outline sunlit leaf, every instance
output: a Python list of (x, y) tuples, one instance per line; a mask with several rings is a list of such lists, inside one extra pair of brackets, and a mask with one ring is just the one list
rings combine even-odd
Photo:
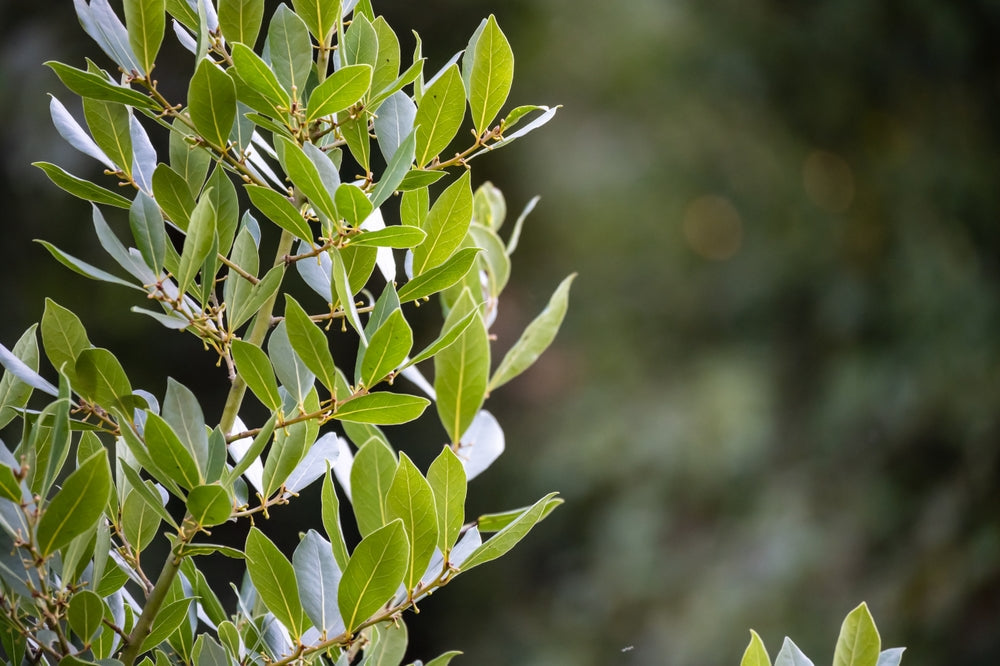
[(879, 634), (866, 603), (863, 602), (846, 616), (843, 622), (836, 646), (833, 659), (833, 666), (876, 666), (879, 658), (881, 646)]
[(165, 29), (165, 0), (124, 0), (123, 4), (126, 27), (128, 32), (129, 42), (133, 53), (146, 73), (151, 71), (163, 40)]
[(215, 147), (226, 148), (236, 115), (236, 90), (232, 78), (223, 70), (209, 60), (201, 60), (190, 82), (188, 93), (189, 112), (193, 123), (200, 134)]
[(355, 549), (341, 579), (338, 591), (338, 605), (347, 631), (351, 632), (380, 608), (391, 598), (402, 581), (407, 570), (408, 546), (405, 531), (401, 522), (396, 520), (376, 530), (364, 538)]
[(417, 276), (442, 264), (451, 257), (461, 244), (466, 235), (472, 218), (473, 196), (470, 184), (470, 171), (465, 171), (462, 176), (444, 190), (431, 207), (422, 226), (427, 235), (427, 239), (413, 251), (413, 274)]
[(309, 122), (334, 114), (347, 109), (362, 99), (371, 84), (372, 68), (368, 65), (363, 64), (345, 66), (332, 74), (312, 92), (309, 98), (306, 117)]
[(771, 666), (771, 662), (763, 643), (759, 635), (755, 631), (751, 630), (751, 639), (745, 651), (741, 661), (741, 666)]
[(257, 527), (252, 527), (247, 537), (245, 551), (248, 571), (251, 579), (265, 605), (290, 631), (295, 638), (301, 636), (308, 622), (301, 604), (293, 566), (281, 553), (279, 549)]
[(545, 514), (551, 500), (558, 494), (550, 493), (536, 502), (519, 517), (510, 523), (499, 532), (475, 550), (461, 565), (463, 573), (479, 565), (499, 557), (506, 553), (525, 537), (530, 530), (538, 523)]
[(262, 22), (264, 7), (264, 0), (219, 0), (218, 15), (220, 27), (224, 36), (228, 42), (253, 45), (258, 35)]
[(385, 500), (386, 516), (389, 521), (400, 519), (406, 532), (409, 548), (409, 553), (404, 584), (408, 590), (414, 590), (429, 563), (438, 540), (438, 525), (434, 494), (430, 485), (406, 454), (400, 452), (399, 461)]
[(465, 88), (457, 65), (452, 65), (431, 85), (425, 91), (421, 99), (414, 123), (418, 127), (416, 137), (416, 165), (422, 168), (448, 146), (458, 133), (465, 115)]

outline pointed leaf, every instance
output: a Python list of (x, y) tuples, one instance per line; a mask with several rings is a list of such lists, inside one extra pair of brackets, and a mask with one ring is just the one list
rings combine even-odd
[(329, 38), (331, 34), (340, 23), (341, 17), (341, 0), (293, 0), (292, 4), (297, 14), (301, 17), (317, 40), (322, 44), (329, 45)]
[(306, 85), (312, 66), (312, 46), (307, 27), (300, 17), (283, 3), (275, 12), (269, 25), (268, 34), (268, 43), (272, 67), (280, 83), (293, 99), (302, 100)]
[(147, 266), (158, 275), (163, 266), (166, 250), (166, 234), (164, 224), (164, 220), (156, 201), (145, 193), (140, 191), (133, 202), (129, 212), (130, 227), (137, 246)]
[(525, 537), (530, 530), (538, 523), (546, 512), (546, 508), (557, 493), (550, 493), (539, 500), (516, 519), (491, 538), (476, 549), (462, 564), (462, 572), (467, 571), (479, 565), (499, 557), (506, 553)]
[(445, 555), (449, 552), (457, 540), (464, 521), (465, 511), (464, 507), (467, 491), (467, 480), (461, 461), (451, 448), (446, 446), (430, 465), (427, 475), (427, 479), (433, 491), (438, 527), (438, 537), (437, 546)]
[(876, 666), (879, 658), (880, 650), (880, 637), (866, 603), (862, 602), (859, 606), (850, 612), (844, 619), (836, 646), (833, 661), (833, 666)]
[(898, 647), (884, 650), (880, 653), (877, 666), (899, 666), (905, 648)]
[(400, 519), (406, 532), (409, 548), (409, 554), (404, 584), (407, 590), (413, 591), (423, 575), (431, 559), (438, 540), (438, 528), (434, 494), (430, 485), (413, 463), (404, 453), (400, 453), (399, 462), (385, 501), (386, 512), (388, 520)]
[(473, 204), (473, 196), (470, 184), (470, 171), (465, 171), (461, 177), (443, 191), (430, 209), (422, 227), (427, 233), (427, 239), (413, 251), (413, 274), (416, 276), (442, 264), (458, 249), (466, 235), (472, 218)]
[(343, 630), (337, 600), (338, 587), (341, 579), (341, 571), (334, 558), (331, 544), (324, 539), (314, 530), (309, 530), (294, 551), (292, 560), (302, 604), (306, 614), (315, 627), (324, 635), (333, 636)]
[(333, 417), (339, 420), (343, 421), (381, 425), (395, 425), (409, 422), (419, 417), (430, 403), (427, 399), (417, 396), (380, 391), (357, 397), (340, 404)]
[[(490, 353), (488, 335), (484, 324), (481, 318), (471, 323), (457, 340), (434, 357), (435, 377), (434, 386), (437, 397), (437, 409), (440, 419), (453, 443), (457, 443), (473, 421), (484, 401), (486, 393)], [(465, 290), (450, 312), (445, 323), (447, 327), (462, 319), (477, 308), (469, 291)]]
[(67, 620), (74, 633), (85, 642), (89, 642), (96, 632), (101, 628), (103, 619), (105, 615), (105, 605), (103, 599), (93, 591), (87, 590), (81, 590), (71, 597), (67, 613)]
[(164, 37), (165, 27), (165, 0), (124, 0), (124, 7), (125, 22), (132, 51), (145, 72), (149, 73), (152, 69)]
[(275, 139), (282, 165), (291, 180), (306, 196), (316, 211), (332, 221), (338, 220), (338, 216), (332, 195), (324, 183), (316, 166), (298, 145), (282, 137), (276, 137)]
[(322, 331), (309, 317), (303, 308), (290, 295), (286, 294), (285, 322), (289, 340), (297, 355), (318, 378), (323, 385), (335, 396), (336, 392), (336, 369), (326, 336)]
[(505, 36), (498, 26), (495, 17), (491, 14), (474, 44), (470, 43), (467, 53), (471, 51), (472, 55), (471, 69), (468, 74), (468, 96), (474, 125), (478, 134), (482, 135), (488, 128), (505, 102), (512, 86), (514, 62), (513, 52)]
[(210, 527), (227, 521), (232, 513), (233, 505), (228, 493), (221, 485), (200, 485), (191, 489), (187, 499), (187, 510), (193, 520), (201, 527)]
[[(237, 43), (232, 45), (232, 55), (235, 71), (238, 77), (238, 95), (243, 102), (261, 112), (280, 119), (289, 112), (291, 104), (289, 92), (285, 90), (270, 66), (250, 48), (242, 43)], [(239, 89), (248, 86), (260, 99), (246, 97), (244, 90)]]
[(253, 46), (255, 42), (261, 27), (264, 9), (264, 0), (220, 0), (218, 11), (219, 25), (226, 40), (232, 44), (237, 42)]
[[(68, 143), (81, 152), (92, 157), (105, 165), (109, 169), (114, 171), (117, 167), (108, 156), (79, 124), (65, 107), (55, 96), (51, 96), (50, 103), (50, 113), (54, 125), (59, 133)], [(88, 100), (84, 100), (85, 106)]]
[(355, 12), (354, 18), (344, 37), (344, 43), (341, 51), (342, 63), (346, 65), (365, 64), (374, 67), (377, 61), (378, 49), (378, 35), (371, 22), (365, 15)]
[(391, 598), (402, 581), (406, 572), (408, 559), (408, 546), (405, 532), (401, 522), (396, 520), (366, 536), (354, 551), (341, 579), (338, 592), (338, 603), (347, 631), (351, 632), (365, 621)]
[(46, 162), (33, 162), (32, 166), (40, 168), (53, 183), (71, 195), (84, 200), (127, 209), (130, 205), (129, 200), (116, 193), (99, 186), (91, 182), (72, 175), (56, 165)]
[(196, 203), (188, 183), (184, 178), (170, 167), (164, 164), (159, 164), (155, 170), (152, 179), (154, 197), (168, 218), (179, 228), (184, 231), (188, 229), (191, 217), (196, 207)]
[(115, 405), (119, 399), (130, 395), (132, 391), (130, 383), (121, 365), (111, 352), (102, 348), (89, 348), (80, 352), (74, 370), (77, 392), (89, 400), (107, 408)]
[(332, 74), (312, 92), (310, 96), (306, 115), (309, 122), (334, 114), (349, 108), (362, 99), (371, 84), (372, 74), (372, 69), (368, 64), (345, 66)]
[(394, 454), (386, 444), (379, 440), (374, 439), (368, 441), (361, 446), (354, 459), (350, 472), (350, 485), (352, 489), (352, 506), (361, 536), (368, 535), (388, 522), (385, 506), (385, 501), (398, 464)]
[(350, 246), (371, 246), (404, 249), (411, 248), (420, 244), (426, 239), (426, 233), (418, 227), (405, 225), (396, 225), (354, 236), (350, 239)]
[(299, 638), (308, 624), (301, 604), (293, 566), (281, 553), (279, 549), (256, 527), (252, 527), (247, 537), (245, 551), (248, 571), (251, 579), (265, 605), (289, 630), (295, 638)]
[(406, 137), (414, 128), (414, 121), (417, 110), (413, 100), (404, 92), (397, 92), (386, 99), (379, 108), (374, 123), (374, 128), (381, 151), (386, 161), (390, 161)]
[(404, 362), (411, 349), (413, 341), (413, 334), (400, 309), (395, 309), (371, 337), (361, 364), (361, 381), (364, 386), (370, 388), (387, 376)]
[[(121, 513), (122, 530), (126, 540), (136, 553), (140, 553), (150, 544), (157, 533), (161, 520), (159, 511), (147, 501), (147, 495), (136, 489), (131, 489), (122, 504)], [(160, 505), (158, 497), (155, 502)]]
[[(192, 488), (199, 485), (203, 482), (199, 472), (198, 466), (193, 456), (167, 422), (158, 415), (148, 412), (144, 434), (147, 448), (155, 457), (157, 466), (167, 475), (167, 480), (186, 488)], [(164, 478), (159, 481), (165, 482)]]
[(258, 399), (267, 407), (273, 411), (280, 409), (282, 403), (272, 366), (265, 352), (253, 344), (239, 340), (234, 340), (231, 346), (233, 358), (238, 372)]
[(763, 643), (759, 636), (755, 631), (751, 630), (751, 640), (745, 651), (741, 661), (741, 666), (771, 666), (771, 662)]
[(103, 513), (112, 485), (111, 473), (106, 451), (102, 450), (88, 458), (66, 479), (61, 488), (47, 505), (38, 524), (36, 538), (40, 555), (47, 557), (70, 542), (75, 537), (93, 529)]
[(775, 659), (774, 666), (814, 666), (813, 662), (805, 655), (792, 640), (786, 637), (780, 650)]
[(465, 248), (452, 255), (446, 262), (415, 277), (399, 288), (399, 297), (401, 301), (413, 301), (428, 297), (452, 286), (459, 282), (468, 274), (481, 250), (477, 248)]
[(188, 93), (189, 113), (196, 129), (204, 138), (214, 146), (220, 148), (226, 148), (236, 116), (236, 90), (232, 78), (223, 70), (209, 60), (201, 60), (190, 82)]
[(164, 604), (157, 615), (150, 632), (142, 642), (139, 653), (145, 652), (152, 649), (169, 638), (188, 618), (188, 611), (191, 604), (194, 600), (189, 598), (179, 600)]
[(418, 128), (416, 136), (416, 165), (422, 168), (448, 146), (458, 133), (465, 115), (465, 90), (458, 66), (453, 64), (431, 85), (425, 91), (421, 99), (414, 123)]
[(342, 571), (347, 566), (349, 555), (344, 540), (339, 511), (339, 500), (332, 479), (331, 471), (328, 464), (322, 487), (321, 503), (321, 513), (324, 529), (331, 542), (333, 554), (339, 570)]
[(374, 208), (381, 206), (398, 187), (409, 170), (413, 162), (416, 144), (415, 131), (411, 131), (401, 143), (393, 155), (380, 179), (372, 192), (371, 201)]
[(209, 441), (206, 433), (205, 420), (199, 400), (192, 391), (172, 378), (168, 378), (167, 390), (161, 414), (165, 422), (169, 424), (197, 465), (201, 479), (206, 479), (209, 466)]
[(77, 69), (55, 61), (49, 61), (44, 64), (52, 69), (68, 89), (82, 97), (117, 103), (154, 111), (159, 110), (156, 102), (148, 96), (128, 87), (115, 84), (103, 76), (98, 74)]

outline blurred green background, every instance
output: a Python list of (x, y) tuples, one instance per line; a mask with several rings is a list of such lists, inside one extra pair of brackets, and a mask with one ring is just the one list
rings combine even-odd
[[(527, 224), (496, 333), (510, 338), (539, 310), (563, 274), (579, 270), (570, 314), (556, 344), (535, 368), (489, 401), (507, 430), (508, 453), (472, 486), (473, 512), (524, 505), (552, 488), (568, 500), (514, 553), (427, 601), (410, 621), (415, 657), (462, 648), (464, 664), (544, 666), (626, 664), (693, 666), (738, 663), (752, 626), (775, 652), (786, 633), (819, 663), (829, 662), (841, 618), (861, 600), (868, 600), (887, 645), (906, 645), (909, 666), (1000, 664), (1000, 140), (1000, 1), (915, 1), (649, 0), (609, 3), (592, 0), (430, 0), (374, 3), (402, 36), (417, 28), (433, 71), (465, 43), (481, 17), (495, 12), (518, 56), (512, 103), (564, 104), (555, 121), (528, 139), (483, 160), (477, 175), (501, 186), (514, 212), (536, 193), (544, 198)], [(46, 91), (71, 99), (41, 61), (57, 58), (79, 67), (88, 54), (105, 63), (77, 25), (70, 2), (0, 2), (0, 195), (4, 203), (0, 239), (0, 340), (9, 346), (41, 313), (44, 295), (77, 307), (96, 342), (122, 354), (132, 375), (160, 385), (165, 372), (209, 390), (223, 388), (222, 374), (190, 375), (206, 359), (192, 338), (167, 334), (122, 307), (133, 296), (85, 280), (59, 267), (30, 238), (43, 237), (91, 261), (102, 261), (84, 204), (59, 191), (27, 163), (44, 158), (81, 174), (94, 167), (64, 144), (49, 124)]]

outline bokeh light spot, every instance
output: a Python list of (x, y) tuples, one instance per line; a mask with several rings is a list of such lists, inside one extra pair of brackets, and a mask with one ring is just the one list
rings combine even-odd
[(737, 210), (728, 199), (715, 195), (706, 195), (695, 199), (686, 207), (683, 219), (683, 229), (685, 238), (694, 252), (707, 259), (715, 261), (724, 261), (735, 255), (740, 249), (742, 242), (742, 220)]

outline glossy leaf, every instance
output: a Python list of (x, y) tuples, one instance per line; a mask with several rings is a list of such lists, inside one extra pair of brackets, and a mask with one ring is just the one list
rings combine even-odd
[(528, 508), (524, 513), (471, 553), (461, 564), (463, 572), (504, 555), (527, 535), (530, 530), (551, 510), (550, 503), (557, 493), (550, 493)]
[(427, 399), (417, 396), (381, 391), (357, 397), (339, 405), (333, 417), (342, 421), (380, 425), (396, 425), (409, 422), (419, 417), (430, 403)]
[(106, 452), (102, 450), (85, 460), (63, 483), (61, 488), (46, 506), (37, 528), (36, 541), (40, 555), (47, 557), (70, 542), (75, 537), (93, 529), (103, 513), (112, 485), (112, 478)]
[(427, 662), (425, 666), (448, 666), (454, 657), (464, 654), (459, 651), (449, 651)]
[(53, 183), (71, 195), (84, 200), (127, 209), (131, 204), (128, 199), (116, 193), (99, 186), (91, 182), (72, 175), (56, 165), (46, 162), (33, 162), (32, 166), (40, 168)]
[[(264, 0), (219, 0), (218, 15), (220, 27), (226, 40), (232, 44), (237, 42), (243, 44), (254, 45), (262, 23), (264, 7)], [(233, 50), (235, 54), (235, 44)]]
[(448, 146), (458, 133), (465, 115), (466, 104), (464, 85), (457, 65), (451, 65), (435, 82), (426, 89), (421, 99), (414, 123), (418, 127), (416, 135), (416, 165), (422, 168)]
[(438, 528), (437, 547), (444, 553), (448, 553), (457, 540), (465, 518), (465, 501), (467, 493), (467, 481), (462, 462), (450, 447), (446, 446), (430, 465), (427, 474), (427, 480), (433, 492)]
[[(495, 513), (483, 514), (476, 519), (475, 524), (481, 533), (498, 532), (503, 529), (523, 514), (529, 507), (523, 507), (518, 509)], [(564, 503), (563, 499), (556, 497), (549, 500), (544, 509), (539, 519), (539, 523), (543, 519), (556, 508)]]
[(402, 365), (410, 351), (413, 341), (412, 330), (404, 318), (401, 310), (395, 309), (387, 319), (375, 332), (370, 339), (361, 364), (361, 382), (366, 387), (372, 387), (401, 365)]
[(477, 256), (481, 250), (477, 248), (465, 248), (455, 253), (443, 264), (413, 278), (399, 288), (399, 297), (401, 301), (410, 301), (422, 299), (455, 285), (465, 277), (475, 262)]
[(403, 225), (394, 225), (375, 231), (365, 233), (351, 237), (350, 246), (371, 246), (402, 249), (411, 248), (423, 242), (426, 237), (426, 233), (418, 227)]
[(428, 566), (438, 540), (438, 524), (434, 494), (430, 485), (406, 454), (400, 452), (399, 461), (385, 500), (386, 517), (390, 521), (397, 519), (401, 520), (406, 533), (409, 547), (409, 553), (404, 583), (407, 590), (413, 591)]
[(106, 78), (98, 74), (77, 69), (55, 61), (49, 61), (44, 64), (50, 67), (68, 89), (82, 97), (117, 103), (154, 111), (158, 110), (156, 102), (149, 97), (128, 87), (115, 84)]
[(133, 53), (146, 73), (151, 71), (163, 40), (165, 29), (165, 0), (124, 0), (124, 13), (129, 42)]
[(330, 467), (328, 466), (324, 478), (321, 497), (321, 514), (324, 530), (330, 540), (334, 558), (340, 571), (347, 567), (349, 556), (344, 540), (339, 511), (339, 500), (332, 479)]
[(362, 113), (358, 117), (349, 119), (340, 124), (340, 129), (351, 154), (363, 169), (367, 172), (370, 168), (370, 143), (368, 114)]
[[(184, 241), (178, 271), (176, 277), (178, 289), (182, 293), (188, 289), (211, 251), (216, 235), (216, 213), (210, 197), (203, 196), (192, 212), (190, 221)], [(202, 280), (211, 279), (211, 276), (203, 276)]]
[(226, 147), (236, 116), (236, 89), (232, 78), (223, 70), (209, 60), (201, 60), (190, 82), (188, 93), (188, 110), (195, 127), (200, 134), (215, 147), (222, 148)]
[[(470, 108), (476, 132), (481, 135), (488, 130), (488, 126), (494, 119), (506, 100), (511, 88), (513, 79), (514, 57), (509, 43), (497, 23), (495, 17), (491, 15), (474, 41), (469, 44), (464, 65), (469, 70), (465, 73)], [(468, 59), (471, 53), (471, 64)]]
[(404, 578), (407, 569), (408, 547), (405, 531), (401, 522), (396, 520), (376, 530), (364, 538), (355, 549), (341, 579), (338, 591), (338, 605), (347, 631), (352, 632), (390, 599)]
[(139, 651), (140, 653), (150, 650), (166, 640), (188, 619), (188, 611), (191, 604), (194, 600), (190, 599), (181, 599), (164, 604), (157, 615), (150, 632), (143, 641)]
[(879, 658), (881, 646), (879, 634), (866, 603), (863, 602), (844, 618), (834, 653), (833, 666), (876, 666)]
[(144, 435), (147, 447), (152, 455), (156, 456), (156, 465), (167, 475), (169, 480), (184, 488), (192, 488), (202, 483), (202, 479), (196, 462), (190, 451), (186, 448), (177, 434), (159, 415), (148, 413), (146, 419), (146, 423)]
[(131, 385), (121, 365), (111, 352), (102, 348), (89, 348), (80, 352), (74, 370), (76, 380), (75, 389), (79, 394), (100, 405), (108, 407), (115, 405), (118, 399), (131, 394)]
[[(122, 530), (126, 540), (136, 553), (141, 553), (152, 541), (158, 532), (161, 521), (160, 513), (155, 506), (150, 505), (147, 499), (148, 495), (139, 490), (132, 488), (126, 497), (121, 507), (122, 521)], [(159, 505), (159, 497), (155, 500)]]
[(350, 226), (357, 227), (369, 217), (373, 209), (371, 202), (359, 186), (348, 183), (342, 183), (335, 192), (335, 201), (338, 212)]
[(301, 604), (293, 566), (281, 553), (279, 549), (257, 527), (252, 527), (247, 537), (245, 551), (248, 571), (251, 579), (265, 605), (289, 630), (295, 638), (300, 637), (308, 623)]
[(289, 340), (297, 355), (318, 378), (323, 385), (335, 396), (336, 392), (336, 369), (328, 341), (325, 334), (309, 317), (301, 305), (289, 295), (285, 294), (286, 301), (285, 316), (286, 328)]
[(275, 12), (269, 25), (268, 34), (268, 42), (271, 65), (280, 83), (293, 100), (302, 100), (306, 85), (312, 65), (312, 48), (307, 26), (298, 15), (285, 5), (281, 4)]
[[(280, 118), (287, 114), (290, 107), (290, 94), (283, 86), (270, 66), (250, 48), (241, 42), (232, 45), (232, 55), (235, 71), (238, 77), (237, 95), (244, 103), (261, 112)], [(257, 97), (248, 97), (243, 87), (249, 87)]]
[(53, 366), (59, 371), (72, 371), (80, 353), (91, 346), (85, 329), (79, 318), (69, 310), (47, 298), (40, 325), (42, 341), (46, 355)]
[(330, 36), (339, 24), (341, 17), (341, 0), (293, 0), (292, 4), (297, 14), (303, 19), (310, 31), (320, 43), (328, 45)]
[(191, 489), (187, 498), (187, 511), (198, 526), (209, 527), (220, 524), (228, 520), (232, 512), (232, 502), (226, 490), (220, 485), (202, 485)]
[(213, 207), (216, 212), (216, 229), (219, 242), (218, 252), (224, 255), (229, 255), (239, 222), (240, 206), (235, 188), (225, 169), (220, 164), (215, 169), (206, 184), (204, 196), (211, 199)]
[(751, 630), (751, 639), (745, 651), (741, 661), (741, 666), (771, 666), (771, 662), (763, 643), (759, 635), (755, 631)]
[(72, 631), (85, 642), (89, 642), (94, 635), (102, 626), (102, 621), (105, 615), (105, 604), (102, 598), (94, 592), (89, 590), (82, 590), (71, 596), (66, 617)]
[[(456, 443), (472, 422), (483, 403), (485, 398), (490, 359), (490, 348), (486, 328), (481, 318), (472, 322), (453, 344), (444, 349), (434, 357), (435, 376), (434, 386), (437, 397), (437, 410), (442, 423), (452, 442)], [(470, 293), (467, 289), (449, 312), (445, 322), (446, 327), (459, 321), (477, 308)]]
[(372, 25), (375, 30), (377, 37), (378, 48), (372, 82), (372, 91), (378, 93), (391, 86), (398, 76), (401, 58), (399, 41), (394, 32), (383, 17), (379, 16), (372, 21)]
[(446, 188), (431, 207), (422, 226), (427, 235), (427, 239), (413, 251), (413, 274), (416, 276), (440, 265), (450, 258), (459, 247), (465, 237), (472, 219), (473, 203), (473, 196), (470, 184), (470, 172), (466, 171), (459, 179)]
[(366, 536), (388, 523), (385, 507), (385, 499), (398, 465), (395, 455), (385, 443), (375, 439), (366, 442), (359, 449), (351, 466), (350, 477), (351, 497), (353, 510), (361, 535)]
[(196, 203), (188, 183), (181, 175), (166, 165), (160, 163), (154, 172), (152, 181), (154, 197), (168, 218), (181, 230), (187, 231)]
[(349, 108), (362, 99), (371, 84), (372, 74), (372, 68), (368, 65), (348, 65), (336, 71), (314, 89), (309, 98), (306, 116), (308, 121), (312, 122), (320, 118), (334, 114)]
[(338, 587), (341, 579), (341, 570), (334, 558), (331, 544), (324, 539), (314, 530), (309, 530), (294, 551), (292, 561), (303, 608), (310, 621), (323, 635), (334, 636), (343, 631), (343, 623), (341, 619), (337, 602)]
[(546, 307), (526, 328), (519, 339), (507, 353), (490, 379), (488, 388), (491, 392), (520, 374), (534, 363), (541, 354), (552, 343), (565, 315), (568, 305), (569, 290), (576, 274), (572, 274), (563, 280), (553, 294)]

